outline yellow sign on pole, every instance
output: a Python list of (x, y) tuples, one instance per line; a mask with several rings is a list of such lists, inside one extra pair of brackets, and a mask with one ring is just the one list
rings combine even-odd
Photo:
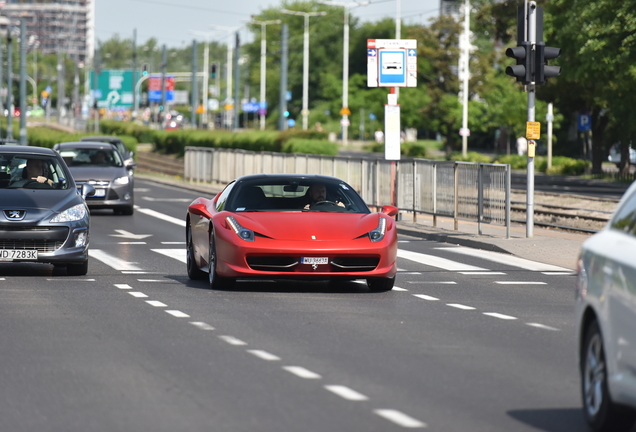
[(340, 115), (351, 115), (351, 112), (349, 108), (347, 107), (343, 107), (340, 111)]
[(526, 138), (529, 139), (540, 139), (540, 122), (527, 122), (526, 131)]

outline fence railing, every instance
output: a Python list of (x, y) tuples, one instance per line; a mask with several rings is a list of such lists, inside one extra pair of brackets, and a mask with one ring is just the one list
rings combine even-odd
[(262, 173), (268, 174), (279, 173), (318, 174), (333, 176), (342, 179), (358, 191), (367, 204), (373, 207), (380, 207), (385, 204), (395, 204), (402, 212), (411, 212), (415, 222), (418, 214), (433, 215), (433, 224), (437, 225), (437, 216), (453, 218), (456, 231), (459, 219), (478, 222), (478, 234), (482, 234), (482, 223), (506, 226), (506, 238), (510, 238), (510, 166), (506, 164), (479, 163), (410, 159), (399, 161), (387, 161), (383, 159), (279, 153), (197, 147), (186, 147), (184, 161), (184, 179), (194, 183), (227, 184), (232, 180), (243, 175)]

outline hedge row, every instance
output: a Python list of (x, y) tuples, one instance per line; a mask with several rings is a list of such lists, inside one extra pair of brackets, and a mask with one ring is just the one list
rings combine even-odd
[[(169, 154), (183, 155), (187, 146), (242, 149), (253, 151), (260, 151), (283, 152), (290, 148), (287, 143), (291, 140), (296, 140), (293, 151), (301, 153), (332, 154), (332, 148), (323, 144), (317, 146), (311, 141), (318, 140), (327, 142), (327, 133), (310, 130), (301, 130), (291, 129), (280, 132), (271, 131), (257, 132), (232, 132), (220, 130), (209, 131), (195, 130), (178, 130), (172, 131), (154, 130), (136, 123), (113, 121), (102, 121), (99, 126), (104, 133), (116, 135), (127, 135), (135, 137), (139, 142), (152, 143), (156, 151)], [(306, 144), (310, 147), (303, 148)]]

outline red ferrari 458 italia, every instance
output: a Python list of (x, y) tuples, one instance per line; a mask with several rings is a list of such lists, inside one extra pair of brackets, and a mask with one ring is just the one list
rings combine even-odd
[(189, 205), (186, 217), (187, 271), (191, 279), (208, 279), (212, 288), (229, 288), (240, 278), (340, 280), (365, 279), (371, 291), (387, 291), (393, 288), (396, 271), (397, 233), (394, 217), (399, 212), (395, 206), (384, 206), (381, 213), (373, 213), (354, 189), (342, 180), (329, 176), (284, 174), (261, 174), (240, 177), (229, 184), (214, 199), (198, 198)]

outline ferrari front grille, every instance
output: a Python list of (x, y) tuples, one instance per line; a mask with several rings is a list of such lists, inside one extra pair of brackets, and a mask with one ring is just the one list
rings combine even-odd
[(374, 270), (377, 266), (379, 262), (379, 257), (338, 257), (331, 260), (331, 265), (335, 267), (334, 271), (350, 272), (363, 271), (369, 271)]
[(255, 256), (246, 258), (248, 265), (254, 270), (264, 271), (291, 272), (295, 266), (299, 264), (299, 260), (294, 257), (282, 257), (270, 256), (258, 257)]

